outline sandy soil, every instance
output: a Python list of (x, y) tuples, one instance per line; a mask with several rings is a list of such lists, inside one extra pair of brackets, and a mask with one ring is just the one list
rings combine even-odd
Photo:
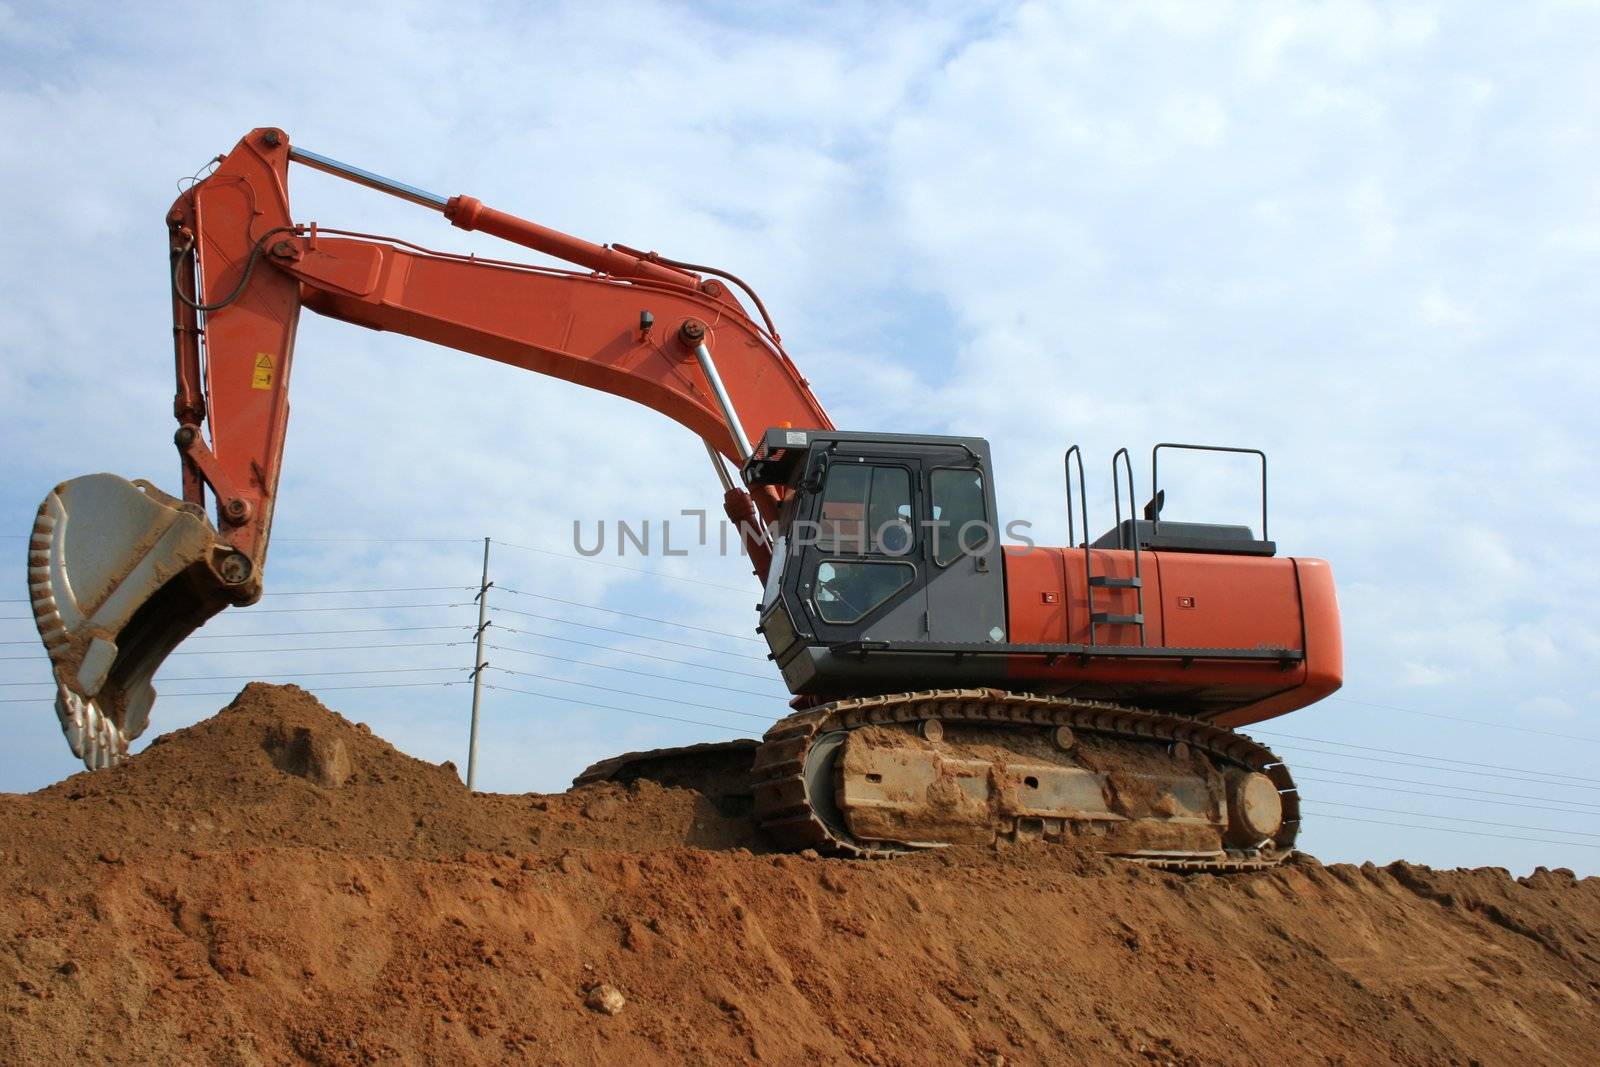
[(687, 788), (597, 785), (554, 796), (470, 795), (452, 768), (416, 762), (295, 688), (253, 684), (214, 718), (167, 736), (115, 771), (79, 775), (30, 796), (0, 795), (0, 1063), (799, 1063), (1128, 1064), (1591, 1064), (1600, 1036), (1600, 881), (1554, 870), (1515, 880), (1503, 871), (1321, 865), (1305, 857), (1273, 873), (1229, 877), (1161, 875), (1057, 847), (957, 849), (883, 864), (770, 854), (735, 802)]

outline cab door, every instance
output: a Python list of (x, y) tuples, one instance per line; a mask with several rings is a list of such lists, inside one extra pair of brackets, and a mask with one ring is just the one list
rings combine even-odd
[(921, 557), (922, 540), (914, 517), (921, 513), (921, 468), (916, 459), (878, 456), (852, 456), (833, 453), (820, 456), (810, 484), (820, 482), (814, 507), (804, 509), (811, 517), (790, 527), (791, 553), (799, 556), (800, 566), (795, 569), (796, 595), (820, 643), (829, 644), (864, 638), (887, 640), (917, 640), (926, 638), (925, 564)]
[(993, 489), (986, 476), (986, 457), (969, 455), (947, 460), (928, 459), (924, 487), (927, 510), (924, 562), (926, 570), (927, 640), (954, 643), (992, 643), (1007, 640), (1003, 559), (998, 543)]

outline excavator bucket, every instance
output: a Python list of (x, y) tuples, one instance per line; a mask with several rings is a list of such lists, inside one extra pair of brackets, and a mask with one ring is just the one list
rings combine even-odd
[(110, 766), (126, 756), (129, 742), (144, 732), (156, 694), (151, 678), (173, 648), (197, 627), (231, 603), (249, 598), (250, 560), (221, 542), (200, 507), (171, 497), (150, 484), (101, 473), (77, 478), (58, 485), (41, 504), (29, 545), (30, 596), (38, 630), (48, 652), (58, 690), (55, 708), (72, 751), (92, 770)]

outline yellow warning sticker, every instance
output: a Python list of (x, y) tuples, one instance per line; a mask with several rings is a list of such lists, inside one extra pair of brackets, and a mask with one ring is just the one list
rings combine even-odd
[(255, 360), (251, 385), (253, 389), (262, 390), (269, 390), (273, 387), (274, 375), (273, 357), (268, 353), (258, 353)]

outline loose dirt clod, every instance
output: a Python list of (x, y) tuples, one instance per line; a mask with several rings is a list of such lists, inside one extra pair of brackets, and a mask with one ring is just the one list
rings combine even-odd
[(295, 688), (252, 684), (214, 718), (165, 736), (115, 770), (75, 776), (31, 795), (0, 797), (0, 1063), (599, 1063), (632, 1062), (1100, 1063), (1589, 1064), (1600, 1020), (1600, 880), (1545, 869), (1519, 880), (1498, 869), (1439, 871), (1405, 864), (1325, 867), (1307, 858), (1264, 875), (1183, 877), (1144, 871), (1057, 846), (962, 847), (877, 864), (774, 854), (736, 806), (692, 788), (599, 784), (552, 796), (469, 794), (453, 769), (411, 759)]
[(350, 778), (352, 767), (347, 748), (342, 738), (324, 733), (313, 733), (309, 728), (300, 727), (292, 729), (281, 728), (270, 731), (264, 745), (276, 766), (285, 772), (295, 774), (326, 788), (337, 788)]
[(621, 1012), (626, 1003), (626, 999), (621, 992), (609, 984), (602, 983), (591, 987), (586, 998), (586, 1005), (592, 1010), (614, 1016)]

